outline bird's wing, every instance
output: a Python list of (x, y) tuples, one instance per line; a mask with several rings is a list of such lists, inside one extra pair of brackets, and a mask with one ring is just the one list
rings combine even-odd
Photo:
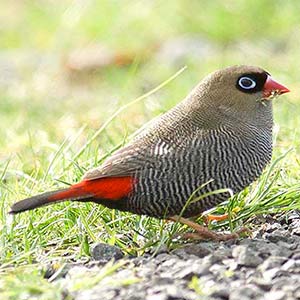
[(138, 168), (138, 162), (137, 158), (139, 157), (139, 151), (132, 145), (128, 145), (115, 152), (114, 154), (107, 159), (105, 161), (101, 166), (90, 170), (84, 175), (83, 179), (88, 180), (93, 180), (102, 178), (107, 177), (114, 177), (133, 176)]
[(85, 174), (83, 179), (89, 180), (93, 180), (106, 177), (116, 177), (133, 176), (139, 169), (147, 167), (150, 168), (155, 167), (156, 162), (166, 156), (172, 155), (172, 153), (177, 152), (185, 148), (188, 142), (190, 142), (196, 137), (199, 139), (204, 139), (207, 134), (207, 130), (200, 130), (189, 136), (189, 140), (184, 137), (180, 142), (173, 143), (166, 139), (164, 140), (158, 139), (153, 143), (148, 144), (137, 141), (122, 148), (117, 151), (104, 161), (102, 165), (89, 171)]

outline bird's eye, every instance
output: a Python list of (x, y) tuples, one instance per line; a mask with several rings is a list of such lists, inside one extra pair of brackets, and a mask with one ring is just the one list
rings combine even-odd
[(256, 82), (252, 79), (248, 77), (241, 77), (238, 81), (238, 85), (243, 89), (249, 90), (255, 88), (256, 84)]

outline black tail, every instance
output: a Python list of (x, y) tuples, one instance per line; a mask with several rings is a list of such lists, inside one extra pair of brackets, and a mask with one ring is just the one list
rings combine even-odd
[(25, 211), (30, 210), (47, 205), (67, 200), (73, 200), (82, 201), (90, 199), (92, 197), (87, 193), (82, 191), (76, 186), (72, 186), (68, 188), (55, 191), (48, 192), (41, 194), (19, 201), (12, 205), (11, 209), (10, 214), (16, 214)]
[(17, 202), (11, 206), (11, 211), (8, 213), (12, 214), (16, 214), (25, 211), (33, 209), (54, 203), (65, 200), (66, 199), (55, 200), (51, 200), (51, 197), (58, 195), (61, 192), (67, 191), (69, 189), (63, 189), (56, 191), (48, 192), (31, 197)]

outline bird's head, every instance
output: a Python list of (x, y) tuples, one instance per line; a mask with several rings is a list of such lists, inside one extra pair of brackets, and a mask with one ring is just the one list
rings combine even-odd
[(201, 103), (211, 108), (212, 114), (222, 115), (225, 121), (227, 117), (230, 119), (236, 119), (252, 123), (260, 121), (262, 122), (267, 121), (272, 118), (272, 99), (279, 95), (289, 92), (289, 89), (274, 80), (268, 72), (258, 67), (248, 66), (233, 66), (215, 72), (206, 77), (196, 88), (196, 92), (201, 97), (193, 100), (203, 102)]

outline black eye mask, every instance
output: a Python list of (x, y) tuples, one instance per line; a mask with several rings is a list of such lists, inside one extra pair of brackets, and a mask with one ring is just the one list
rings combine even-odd
[(269, 74), (270, 73), (264, 72), (262, 73), (254, 73), (244, 74), (239, 77), (236, 83), (236, 88), (241, 91), (245, 93), (254, 93), (262, 91), (265, 83)]

